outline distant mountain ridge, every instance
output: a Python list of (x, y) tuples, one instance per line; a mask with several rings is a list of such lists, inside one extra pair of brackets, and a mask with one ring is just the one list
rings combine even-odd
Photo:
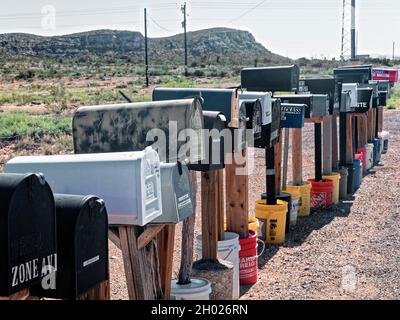
[[(100, 55), (127, 55), (142, 59), (144, 52), (144, 37), (140, 32), (108, 30), (91, 31), (60, 36), (47, 37), (20, 33), (0, 34), (0, 56), (34, 56), (39, 57), (78, 56), (91, 54)], [(200, 61), (218, 60), (233, 61), (237, 63), (254, 61), (278, 63), (289, 59), (273, 53), (257, 42), (252, 34), (246, 31), (226, 28), (213, 28), (188, 33), (188, 44), (189, 56)], [(159, 61), (181, 61), (184, 53), (183, 34), (162, 38), (149, 38), (149, 54), (151, 59)]]

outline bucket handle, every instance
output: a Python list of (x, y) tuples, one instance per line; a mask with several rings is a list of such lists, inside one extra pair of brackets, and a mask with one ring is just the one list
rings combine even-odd
[(257, 259), (258, 258), (262, 256), (264, 252), (266, 247), (265, 242), (259, 239), (257, 241), (258, 243), (262, 243), (262, 249), (261, 253), (257, 255)]

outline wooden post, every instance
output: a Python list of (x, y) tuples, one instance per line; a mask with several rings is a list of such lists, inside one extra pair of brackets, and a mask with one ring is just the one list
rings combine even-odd
[(314, 134), (315, 148), (315, 182), (322, 181), (322, 127), (321, 123), (317, 122), (314, 125), (315, 130)]
[(284, 191), (286, 190), (287, 182), (287, 172), (288, 166), (289, 146), (289, 135), (290, 133), (289, 128), (285, 128), (284, 131), (284, 145), (283, 158), (283, 162), (282, 167), (283, 165), (282, 176), (282, 190)]
[(17, 300), (27, 300), (30, 294), (30, 293), (29, 289), (24, 289), (16, 293), (9, 296), (5, 297), (0, 296), (0, 301)]
[(333, 158), (332, 149), (333, 151), (332, 144), (332, 116), (325, 116), (323, 122), (323, 174), (329, 176), (332, 174), (332, 156)]
[(220, 215), (219, 211), (221, 202), (220, 195), (217, 191), (220, 189), (218, 185), (219, 181), (217, 171), (201, 172), (201, 185), (202, 217), (202, 259), (204, 260), (217, 261), (218, 243), (218, 218)]
[(383, 130), (383, 126), (384, 112), (384, 108), (381, 106), (377, 108), (377, 118), (378, 116), (377, 123), (377, 133), (382, 132)]
[(292, 172), (294, 186), (295, 185), (302, 185), (303, 181), (302, 166), (302, 129), (298, 128), (294, 129), (292, 129), (292, 166), (293, 174)]
[(192, 171), (191, 170), (190, 174), (194, 199), (194, 214), (183, 221), (182, 235), (181, 258), (181, 262), (180, 269), (178, 277), (178, 284), (186, 284), (190, 283), (190, 278), (192, 269), (193, 261), (194, 234), (195, 221), (196, 217), (197, 197), (197, 177), (196, 172)]
[(163, 230), (157, 235), (157, 243), (159, 259), (160, 269), (159, 267), (161, 282), (161, 286), (164, 300), (169, 300), (171, 291), (171, 283), (173, 268), (173, 258), (175, 238), (175, 229), (176, 229), (174, 224), (170, 224), (164, 226)]
[(77, 300), (110, 300), (110, 285), (109, 280), (105, 281), (104, 281), (98, 285), (93, 288), (89, 290), (85, 293), (79, 296)]
[(335, 171), (339, 170), (339, 149), (338, 136), (337, 119), (338, 115), (333, 115), (332, 118), (332, 170)]
[(376, 137), (377, 127), (377, 108), (372, 108), (372, 115), (373, 119), (372, 122), (373, 120), (372, 124), (373, 122), (372, 133), (373, 138), (374, 140), (377, 136)]
[[(247, 168), (247, 160), (242, 164), (236, 163), (234, 155), (232, 155), (232, 164), (226, 164), (225, 174), (226, 184), (226, 204), (227, 226), (227, 231), (238, 233), (240, 238), (248, 238), (248, 214), (249, 210), (248, 197), (248, 174), (246, 174)], [(242, 157), (247, 158), (247, 151), (245, 148), (241, 153)], [(242, 175), (237, 175), (237, 170), (242, 170)]]
[(368, 132), (368, 142), (372, 143), (374, 138), (375, 133), (374, 130), (374, 123), (373, 110), (371, 109), (367, 112), (368, 126), (367, 128)]
[(225, 226), (225, 209), (224, 188), (224, 170), (216, 170), (217, 178), (216, 189), (215, 191), (218, 195), (219, 201), (217, 205), (218, 205), (217, 216), (217, 223), (218, 241), (220, 241), (224, 240)]
[(346, 117), (346, 164), (353, 164), (354, 159), (353, 140), (352, 121), (352, 114), (347, 112)]
[(275, 168), (275, 191), (278, 196), (281, 193), (282, 179), (282, 146), (283, 140), (282, 133), (282, 129), (280, 129), (280, 135), (279, 142), (274, 146)]

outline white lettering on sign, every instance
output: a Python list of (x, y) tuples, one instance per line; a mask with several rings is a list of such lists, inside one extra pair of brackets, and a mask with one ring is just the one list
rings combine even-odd
[(100, 260), (100, 256), (98, 255), (94, 257), (83, 262), (83, 267), (86, 267), (91, 264)]

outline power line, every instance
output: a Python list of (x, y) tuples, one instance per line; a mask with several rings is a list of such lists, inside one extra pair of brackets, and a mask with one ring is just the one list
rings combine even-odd
[(269, 0), (264, 0), (262, 1), (253, 7), (246, 11), (242, 14), (235, 18), (229, 21), (229, 23), (231, 23), (239, 19), (248, 14), (263, 4)]
[(172, 31), (160, 25), (156, 20), (151, 17), (153, 16), (148, 15), (151, 21), (161, 29), (168, 32), (172, 32)]

